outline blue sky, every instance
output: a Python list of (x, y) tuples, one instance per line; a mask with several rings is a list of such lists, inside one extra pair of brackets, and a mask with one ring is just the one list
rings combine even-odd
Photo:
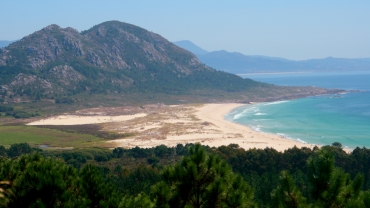
[(240, 52), (246, 55), (260, 55), (280, 57), (296, 60), (302, 60), (316, 58), (324, 58), (329, 56), (344, 58), (370, 58), (370, 0), (356, 1), (330, 0), (290, 1), (286, 0), (274, 1), (261, 0), (257, 1), (239, 0), (230, 1), (190, 0), (185, 1), (163, 0), (146, 0), (136, 1), (114, 0), (72, 0), (19, 0), (15, 1), (5, 0), (0, 0), (0, 40), (15, 40), (41, 29), (49, 24), (57, 24), (62, 27), (72, 27), (82, 31), (100, 23), (111, 20), (118, 20), (136, 25), (161, 35), (170, 41), (189, 40), (206, 50), (211, 51), (223, 49), (232, 52)]

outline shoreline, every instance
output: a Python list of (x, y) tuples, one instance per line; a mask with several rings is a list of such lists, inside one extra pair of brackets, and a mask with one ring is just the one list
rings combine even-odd
[[(237, 124), (250, 129), (255, 132), (258, 133), (270, 135), (277, 136), (283, 139), (285, 139), (294, 143), (294, 144), (299, 143), (304, 145), (302, 146), (305, 146), (311, 148), (315, 146), (320, 147), (324, 146), (325, 145), (331, 145), (329, 144), (312, 144), (308, 142), (298, 138), (297, 140), (290, 138), (284, 135), (280, 135), (278, 132), (277, 134), (264, 132), (256, 130), (251, 127), (240, 124), (239, 124), (235, 122), (230, 121), (225, 118), (224, 119), (224, 120), (229, 122)], [(345, 147), (343, 147), (343, 150), (348, 153), (352, 152), (353, 150), (353, 148)], [(279, 102), (285, 102), (283, 101), (276, 101)], [(229, 111), (230, 112), (235, 108), (234, 108)], [(228, 114), (229, 113), (225, 113), (224, 115)], [(236, 108), (239, 107), (241, 106), (237, 106)], [(249, 104), (251, 105), (255, 104), (253, 103), (254, 104)], [(243, 106), (245, 105), (240, 105)], [(258, 104), (257, 102), (256, 104)]]
[[(150, 122), (151, 126), (145, 125), (141, 127), (149, 130), (147, 133), (151, 135), (150, 137), (142, 136), (138, 136), (134, 138), (121, 139), (109, 141), (109, 143), (113, 143), (115, 147), (123, 147), (132, 148), (136, 146), (144, 148), (154, 147), (163, 144), (172, 147), (178, 144), (196, 143), (196, 142), (213, 147), (227, 146), (231, 144), (237, 144), (242, 148), (246, 150), (255, 148), (258, 149), (272, 148), (280, 152), (284, 151), (295, 146), (298, 148), (305, 147), (312, 149), (316, 145), (294, 141), (278, 135), (270, 134), (256, 131), (247, 126), (225, 120), (223, 116), (235, 108), (246, 105), (247, 104), (235, 103), (225, 103), (221, 104), (203, 104), (199, 106), (177, 106), (177, 108), (187, 108), (191, 110), (179, 116), (183, 118), (170, 118), (165, 121), (160, 121), (166, 125), (170, 123), (172, 119), (178, 124), (177, 128), (185, 127), (185, 132), (177, 129), (172, 132), (168, 132), (166, 135), (159, 139), (153, 138), (155, 134), (155, 128), (160, 128), (157, 122)], [(195, 117), (196, 121), (189, 121), (189, 117)]]
[(295, 146), (299, 148), (304, 147), (312, 148), (319, 145), (304, 143), (287, 138), (279, 135), (256, 131), (250, 127), (240, 124), (226, 120), (224, 116), (234, 109), (238, 107), (244, 106), (247, 104), (228, 103), (226, 104), (204, 104), (204, 106), (200, 108), (196, 114), (199, 119), (209, 121), (217, 125), (225, 132), (227, 132), (231, 130), (242, 135), (238, 138), (232, 139), (233, 140), (227, 139), (223, 141), (211, 142), (202, 143), (202, 144), (212, 146), (216, 146), (227, 145), (233, 142), (237, 144), (242, 148), (246, 150), (255, 148), (260, 149), (269, 148), (273, 148), (281, 152)]
[[(68, 114), (43, 119), (29, 123), (28, 125), (63, 125), (96, 124), (100, 123), (104, 131), (120, 133), (131, 133), (136, 136), (100, 142), (101, 147), (113, 148), (117, 147), (132, 148), (136, 147), (147, 148), (163, 145), (172, 147), (178, 144), (199, 143), (212, 147), (227, 146), (231, 144), (237, 144), (242, 148), (246, 150), (255, 148), (259, 149), (272, 148), (280, 152), (296, 146), (298, 148), (306, 147), (311, 149), (316, 146), (321, 146), (316, 144), (305, 143), (290, 139), (284, 136), (257, 131), (247, 126), (226, 120), (224, 116), (237, 107), (245, 106), (251, 104), (233, 103), (214, 104), (188, 105), (175, 105), (171, 106), (159, 105), (149, 105), (144, 108), (142, 112), (136, 112), (129, 115), (122, 115), (122, 108), (103, 108), (95, 111), (98, 115), (80, 115)], [(99, 115), (100, 113), (116, 109), (116, 113), (106, 116)], [(351, 150), (345, 149), (348, 153)]]
[(311, 73), (315, 73), (311, 71), (296, 71), (298, 72), (292, 71), (293, 72), (287, 71), (289, 72), (267, 72), (251, 73), (241, 74), (237, 74), (235, 75), (241, 76), (256, 75), (268, 75), (283, 74), (300, 74)]

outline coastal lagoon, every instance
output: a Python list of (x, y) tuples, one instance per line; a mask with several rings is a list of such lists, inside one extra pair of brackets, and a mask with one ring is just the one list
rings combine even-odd
[(363, 71), (361, 72), (293, 73), (285, 74), (259, 74), (243, 75), (243, 77), (247, 77), (255, 80), (277, 85), (286, 86), (312, 86), (326, 88), (352, 90), (359, 90), (359, 92), (355, 92), (337, 95), (325, 95), (286, 101), (280, 101), (268, 103), (261, 103), (243, 106), (232, 110), (225, 118), (230, 121), (249, 126), (255, 130), (270, 133), (277, 134), (287, 138), (305, 143), (324, 145), (332, 144), (334, 142), (340, 142), (343, 146), (348, 148), (363, 147), (370, 147), (370, 71)]

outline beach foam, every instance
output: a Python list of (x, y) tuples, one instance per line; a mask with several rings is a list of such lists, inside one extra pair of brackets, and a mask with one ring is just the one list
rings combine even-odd
[(274, 102), (266, 103), (263, 105), (274, 105), (290, 102), (288, 101), (278, 101)]

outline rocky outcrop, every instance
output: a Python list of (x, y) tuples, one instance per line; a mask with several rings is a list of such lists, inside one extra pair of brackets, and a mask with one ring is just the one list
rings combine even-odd
[(65, 36), (62, 42), (62, 45), (64, 49), (68, 51), (73, 51), (74, 53), (72, 54), (76, 56), (80, 56), (84, 55), (84, 52), (82, 48), (82, 45), (79, 39), (78, 39), (69, 33), (65, 33)]
[(70, 66), (66, 65), (59, 65), (61, 66), (56, 66), (51, 69), (50, 68), (49, 74), (51, 78), (55, 80), (55, 82), (57, 82), (63, 85), (67, 85), (67, 86), (86, 79), (83, 75), (75, 70)]
[(9, 51), (3, 48), (0, 48), (0, 66), (4, 66), (6, 65), (6, 61), (8, 57), (7, 58), (7, 54)]
[(103, 66), (103, 64), (100, 58), (97, 54), (92, 51), (89, 51), (89, 52), (86, 57), (86, 60), (90, 63), (94, 65), (94, 66), (101, 67)]
[(184, 74), (190, 74), (195, 70), (210, 70), (209, 68), (204, 66), (193, 54), (174, 45), (159, 35), (147, 31), (141, 28), (128, 24), (123, 23), (116, 21), (111, 21), (95, 26), (88, 31), (84, 31), (82, 34), (89, 42), (93, 42), (94, 54), (89, 53), (86, 59), (88, 61), (96, 66), (109, 68), (128, 69), (133, 69), (137, 68), (142, 69), (147, 69), (152, 67), (152, 64), (166, 66), (173, 66), (173, 70), (177, 73)]
[(19, 74), (18, 74), (10, 84), (9, 87), (14, 88), (25, 87), (40, 88), (48, 90), (51, 90), (52, 88), (52, 83), (48, 82), (48, 81), (38, 77), (34, 75), (28, 75), (21, 73)]
[(40, 69), (44, 67), (49, 63), (56, 61), (60, 58), (60, 60), (67, 60), (61, 55), (65, 55), (75, 57), (82, 56), (84, 55), (83, 44), (80, 42), (84, 39), (77, 30), (70, 28), (63, 29), (56, 25), (51, 25), (44, 28), (43, 29), (25, 37), (19, 41), (9, 46), (4, 50), (0, 51), (0, 65), (6, 65), (6, 60), (10, 60), (13, 54), (13, 59), (17, 59), (13, 62), (21, 61), (22, 62), (26, 61), (26, 66), (30, 69)]
[[(67, 64), (72, 61), (83, 61), (87, 64), (107, 70), (126, 69), (147, 69), (152, 68), (154, 64), (159, 67), (169, 66), (173, 66), (173, 71), (182, 74), (190, 74), (195, 70), (211, 70), (204, 66), (194, 55), (174, 45), (159, 35), (147, 31), (141, 28), (128, 24), (116, 21), (112, 21), (101, 24), (81, 33), (72, 28), (62, 28), (57, 25), (50, 25), (14, 43), (5, 49), (0, 49), (0, 65), (7, 65), (18, 62), (26, 63), (26, 66), (30, 69), (36, 70), (43, 69), (52, 63), (59, 62), (63, 64)], [(11, 63), (6, 61), (10, 59), (17, 59)]]

